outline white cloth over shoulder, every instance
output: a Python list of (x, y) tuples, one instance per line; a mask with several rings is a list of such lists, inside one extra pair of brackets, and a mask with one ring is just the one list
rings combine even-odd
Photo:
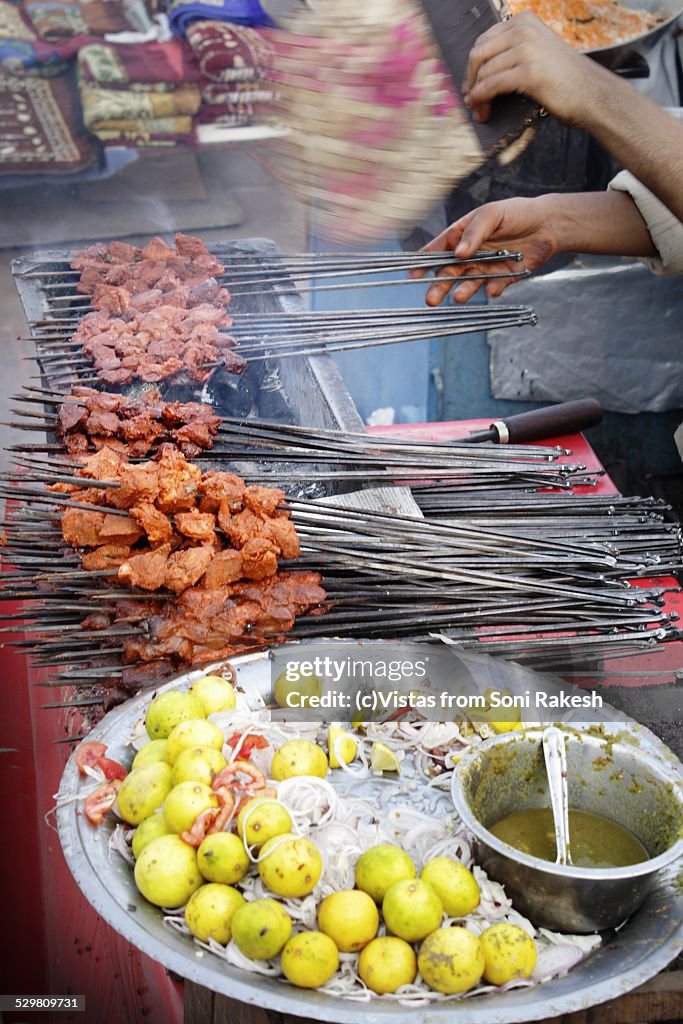
[(622, 171), (607, 185), (610, 189), (626, 192), (631, 196), (644, 220), (655, 247), (659, 254), (659, 258), (647, 258), (642, 260), (654, 273), (667, 276), (683, 274), (683, 224), (662, 202), (628, 171)]

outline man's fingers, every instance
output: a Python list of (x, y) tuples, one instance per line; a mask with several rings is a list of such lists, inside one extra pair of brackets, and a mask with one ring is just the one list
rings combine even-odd
[(453, 290), (453, 301), (458, 304), (464, 303), (474, 296), (481, 286), (483, 282), (480, 280), (465, 280)]
[(448, 294), (456, 280), (462, 276), (462, 268), (453, 266), (449, 266), (440, 270), (434, 282), (427, 291), (425, 299), (427, 305), (432, 306), (438, 306)]
[(494, 204), (487, 204), (466, 217), (468, 222), (463, 228), (460, 240), (455, 249), (455, 255), (459, 258), (467, 258), (486, 246), (483, 244), (494, 238), (495, 233), (500, 224), (500, 217), (497, 212)]
[(463, 86), (463, 92), (467, 93), (475, 80), (481, 65), (503, 49), (509, 44), (509, 38), (513, 25), (509, 22), (503, 22), (494, 26), (481, 35), (477, 40), (469, 54), (468, 65)]

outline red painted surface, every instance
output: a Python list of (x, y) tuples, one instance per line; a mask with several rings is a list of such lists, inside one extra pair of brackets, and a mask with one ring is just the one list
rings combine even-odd
[[(0, 748), (12, 748), (8, 754), (0, 754), (0, 797), (6, 832), (0, 847), (0, 875), (3, 887), (3, 931), (10, 940), (12, 956), (2, 955), (1, 992), (16, 994), (86, 994), (86, 1014), (61, 1013), (53, 1019), (58, 1024), (115, 1024), (180, 1024), (183, 1015), (182, 984), (172, 980), (161, 966), (142, 955), (99, 918), (81, 894), (66, 866), (55, 831), (46, 822), (70, 748), (55, 742), (69, 731), (65, 713), (40, 709), (52, 691), (34, 685), (41, 677), (27, 669), (26, 658), (7, 647), (8, 634), (0, 648), (0, 665), (3, 687), (3, 712), (0, 718)], [(379, 428), (377, 432), (434, 440), (456, 439), (488, 425), (487, 421), (464, 422)], [(639, 667), (670, 669), (683, 664), (683, 644), (671, 645), (637, 661)], [(582, 437), (559, 438), (591, 470), (601, 469), (595, 455)], [(595, 488), (580, 488), (588, 493), (617, 493), (611, 480), (604, 475)], [(667, 607), (683, 612), (681, 595), (668, 595)], [(26, 1015), (4, 1015), (7, 1024), (26, 1020)], [(48, 1018), (41, 1014), (31, 1014), (30, 1021), (36, 1024)]]
[(39, 705), (53, 699), (54, 692), (35, 685), (42, 677), (27, 668), (27, 659), (6, 644), (17, 635), (6, 635), (0, 651), (0, 667), (3, 684), (3, 711), (0, 721), (0, 748), (13, 748), (8, 754), (0, 754), (0, 796), (5, 833), (0, 846), (0, 877), (2, 881), (3, 930), (6, 941), (1, 959), (0, 990), (3, 994), (57, 995), (85, 994), (86, 1013), (64, 1012), (50, 1016), (40, 1013), (2, 1015), (6, 1024), (38, 1024), (49, 1019), (57, 1024), (181, 1024), (183, 1017), (182, 984), (173, 982), (163, 967), (138, 952), (94, 912), (71, 877), (49, 814), (71, 747), (55, 742), (72, 729), (64, 711), (44, 710)]

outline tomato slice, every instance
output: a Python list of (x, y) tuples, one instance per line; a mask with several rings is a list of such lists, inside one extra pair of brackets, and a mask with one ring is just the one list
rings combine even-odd
[(96, 766), (99, 760), (106, 753), (107, 745), (97, 741), (88, 741), (80, 744), (75, 753), (75, 760), (78, 768), (81, 774), (86, 775), (85, 768), (88, 767), (92, 768)]
[(112, 780), (116, 779), (121, 780), (125, 779), (128, 773), (127, 769), (117, 761), (108, 757), (104, 756), (98, 759), (96, 764), (103, 772), (107, 780)]
[[(264, 749), (269, 745), (268, 740), (261, 736), (256, 734), (247, 736), (239, 748), (239, 756), (247, 760), (255, 749)], [(226, 742), (231, 748), (235, 749), (241, 741), (243, 734), (239, 733), (235, 733), (228, 738)]]
[(113, 779), (102, 784), (84, 800), (84, 811), (86, 816), (91, 823), (98, 825), (103, 822), (105, 813), (110, 810), (116, 800), (121, 783), (120, 779)]

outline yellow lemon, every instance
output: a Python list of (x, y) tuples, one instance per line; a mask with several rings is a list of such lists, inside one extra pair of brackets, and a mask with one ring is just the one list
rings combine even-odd
[(163, 814), (153, 814), (139, 824), (136, 829), (132, 841), (132, 851), (135, 858), (138, 859), (142, 851), (149, 843), (163, 835), (169, 834), (169, 830), (164, 819)]
[(382, 912), (387, 928), (391, 933), (408, 942), (418, 942), (441, 925), (443, 910), (441, 901), (432, 887), (420, 879), (410, 879), (394, 883), (387, 892), (382, 903)]
[(373, 898), (380, 905), (387, 891), (394, 883), (402, 880), (415, 878), (416, 870), (411, 858), (400, 847), (390, 844), (382, 844), (370, 848), (361, 855), (355, 866), (355, 885)]
[(143, 767), (153, 763), (162, 762), (166, 762), (166, 740), (164, 739), (150, 741), (140, 748), (133, 760), (131, 770)]
[(185, 750), (201, 747), (208, 747), (221, 752), (224, 742), (224, 736), (220, 729), (213, 723), (205, 719), (182, 721), (172, 730), (167, 739), (167, 747), (166, 754), (168, 762), (173, 766), (179, 755)]
[(490, 927), (483, 932), (480, 939), (485, 961), (483, 976), (488, 983), (498, 986), (502, 985), (515, 978), (530, 978), (537, 961), (537, 951), (535, 942), (521, 927), (507, 923), (500, 923)]
[(236, 697), (234, 688), (230, 682), (221, 676), (217, 675), (207, 674), (194, 682), (190, 687), (188, 692), (200, 702), (207, 716), (220, 711), (232, 709), (236, 706)]
[(355, 759), (357, 748), (357, 743), (354, 737), (340, 727), (334, 726), (330, 726), (328, 730), (328, 739), (329, 761), (331, 768), (338, 768), (343, 764), (348, 764)]
[(190, 897), (202, 884), (203, 880), (198, 870), (195, 850), (187, 844), (177, 835), (164, 835), (150, 842), (143, 850), (135, 865), (134, 876), (137, 888), (147, 900), (157, 906), (168, 908), (180, 907), (187, 903)]
[(216, 795), (209, 787), (202, 783), (189, 781), (181, 783), (170, 791), (164, 803), (163, 810), (164, 819), (170, 831), (178, 834), (191, 829), (197, 816), (206, 809), (219, 807)]
[(246, 903), (237, 910), (232, 919), (232, 938), (240, 952), (251, 959), (260, 960), (270, 959), (279, 953), (291, 936), (292, 928), (291, 918), (283, 906), (275, 900), (262, 899)]
[(206, 746), (184, 748), (173, 763), (171, 780), (174, 786), (187, 781), (197, 781), (211, 786), (215, 774), (227, 765), (227, 761), (219, 749)]
[(204, 718), (205, 712), (200, 702), (191, 694), (175, 690), (170, 690), (158, 695), (151, 703), (146, 714), (145, 723), (146, 730), (151, 739), (163, 739), (167, 738), (176, 725), (183, 721)]
[(287, 709), (309, 707), (311, 697), (318, 698), (322, 697), (322, 682), (317, 676), (311, 673), (304, 673), (297, 669), (295, 672), (284, 672), (279, 675), (275, 682), (273, 690), (273, 697), (275, 702), (279, 707)]
[(373, 900), (365, 893), (358, 890), (343, 890), (332, 894), (323, 900), (318, 909), (318, 925), (321, 931), (330, 937), (341, 952), (358, 952), (376, 936), (379, 925), (379, 914)]
[(480, 940), (461, 926), (436, 929), (422, 943), (418, 956), (418, 967), (423, 979), (429, 987), (436, 991), (449, 995), (462, 993), (474, 987), (481, 979), (484, 969), (484, 954)]
[(378, 995), (396, 992), (399, 987), (414, 983), (417, 972), (417, 960), (413, 947), (401, 938), (390, 936), (374, 938), (361, 952), (358, 963), (358, 972), (365, 985)]
[(443, 856), (434, 858), (425, 865), (420, 875), (421, 879), (431, 885), (441, 900), (445, 912), (448, 917), (464, 917), (470, 913), (480, 904), (480, 889), (471, 871), (453, 858)]
[(171, 788), (171, 768), (167, 763), (157, 762), (134, 770), (124, 779), (119, 790), (117, 799), (120, 816), (129, 824), (139, 825), (162, 805)]
[(197, 852), (197, 860), (199, 869), (204, 878), (210, 882), (232, 885), (241, 880), (246, 874), (251, 863), (242, 842), (237, 835), (227, 832), (221, 832), (207, 836), (201, 843)]
[(201, 886), (190, 898), (185, 909), (185, 921), (192, 934), (201, 941), (207, 942), (210, 937), (224, 946), (230, 941), (232, 932), (232, 920), (237, 910), (246, 902), (241, 893), (228, 885), (211, 883)]
[(327, 774), (328, 766), (327, 757), (321, 748), (314, 742), (306, 739), (297, 739), (285, 743), (276, 752), (272, 760), (271, 773), (273, 779), (280, 781), (297, 776), (312, 776), (324, 778)]
[(251, 847), (256, 847), (279, 835), (291, 833), (292, 827), (292, 819), (287, 809), (275, 799), (253, 797), (241, 808), (237, 820), (237, 831), (247, 845)]
[(261, 848), (258, 863), (259, 874), (265, 886), (277, 895), (288, 898), (299, 898), (309, 894), (317, 884), (322, 873), (322, 860), (316, 845), (308, 839), (290, 834), (286, 836), (278, 835), (267, 841)]
[(304, 988), (317, 988), (325, 984), (337, 970), (339, 963), (339, 957), (337, 947), (331, 938), (319, 931), (306, 931), (293, 936), (283, 948), (281, 956), (281, 968), (286, 978), (294, 985)]

